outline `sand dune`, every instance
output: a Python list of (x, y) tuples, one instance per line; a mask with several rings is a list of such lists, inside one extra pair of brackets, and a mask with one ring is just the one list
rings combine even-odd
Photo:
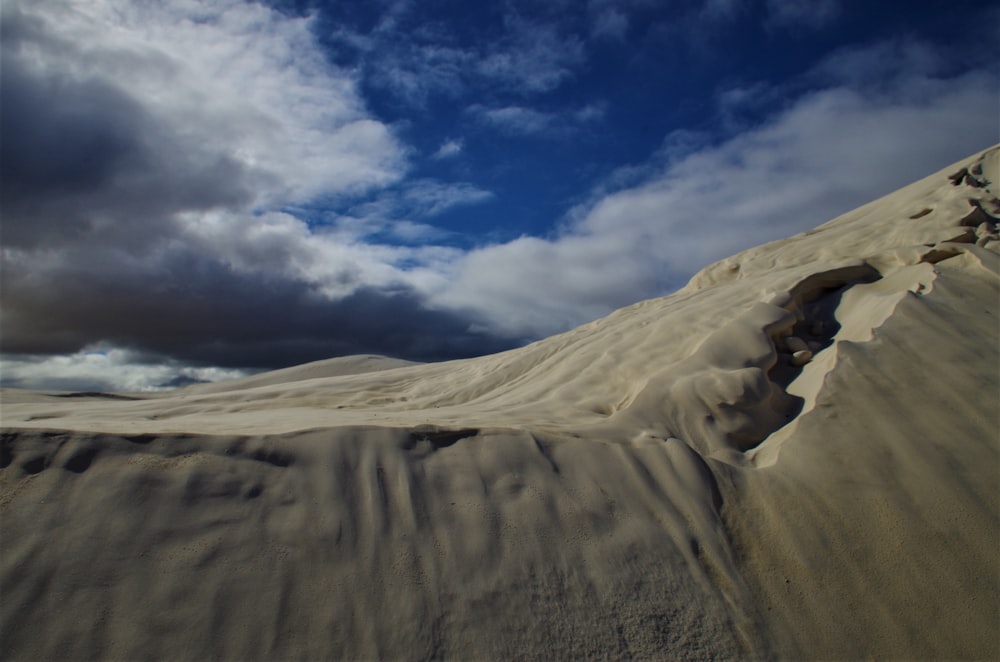
[(659, 659), (1000, 658), (1000, 240), (997, 236), (1000, 148), (993, 148), (806, 233), (755, 248), (708, 267), (674, 295), (637, 304), (580, 328), (510, 352), (462, 361), (422, 365), (369, 356), (336, 359), (247, 378), (150, 395), (2, 392), (0, 645), (7, 659), (399, 659), (618, 658)]

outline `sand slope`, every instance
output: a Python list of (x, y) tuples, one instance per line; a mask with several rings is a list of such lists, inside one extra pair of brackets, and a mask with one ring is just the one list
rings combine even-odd
[(807, 233), (752, 249), (705, 269), (675, 295), (640, 303), (570, 332), (494, 356), (422, 366), (375, 357), (336, 359), (223, 384), (195, 386), (159, 395), (3, 392), (0, 492), (0, 646), (8, 659), (520, 658), (999, 658), (1000, 654), (1000, 241), (996, 241), (1000, 150), (995, 147)]

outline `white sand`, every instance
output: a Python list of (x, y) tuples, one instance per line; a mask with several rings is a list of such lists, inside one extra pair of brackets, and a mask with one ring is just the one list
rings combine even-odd
[(335, 359), (240, 380), (147, 396), (2, 392), (3, 452), (0, 473), (0, 649), (5, 659), (230, 659), (787, 658), (1000, 659), (1000, 248), (997, 233), (1000, 150), (995, 147), (807, 233), (752, 249), (705, 269), (675, 295), (640, 303), (572, 331), (514, 351), (471, 360), (419, 365), (375, 357)]

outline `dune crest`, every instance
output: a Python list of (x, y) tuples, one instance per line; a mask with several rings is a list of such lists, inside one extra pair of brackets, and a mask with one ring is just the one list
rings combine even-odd
[(1000, 235), (1000, 148), (995, 147), (805, 233), (755, 248), (709, 266), (673, 295), (635, 304), (575, 330), (491, 357), (422, 365), (376, 357), (334, 359), (227, 383), (194, 386), (158, 395), (3, 392), (0, 467), (0, 643), (9, 659), (162, 657), (168, 659), (630, 657), (649, 659), (1000, 657), (1000, 497), (996, 488), (1000, 453)]

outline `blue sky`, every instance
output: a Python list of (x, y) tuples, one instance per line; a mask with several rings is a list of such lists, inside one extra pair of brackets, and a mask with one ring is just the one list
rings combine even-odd
[(426, 361), (463, 357), (514, 347), (678, 288), (700, 267), (747, 247), (807, 229), (998, 141), (998, 86), (992, 46), (1000, 35), (1000, 13), (979, 3), (728, 0), (669, 2), (646, 0), (510, 0), (506, 2), (409, 1), (59, 0), (43, 3), (12, 0), (3, 4), (0, 184), (3, 252), (1, 381), (8, 386), (78, 389), (141, 389), (230, 376), (343, 354), (379, 353)]

